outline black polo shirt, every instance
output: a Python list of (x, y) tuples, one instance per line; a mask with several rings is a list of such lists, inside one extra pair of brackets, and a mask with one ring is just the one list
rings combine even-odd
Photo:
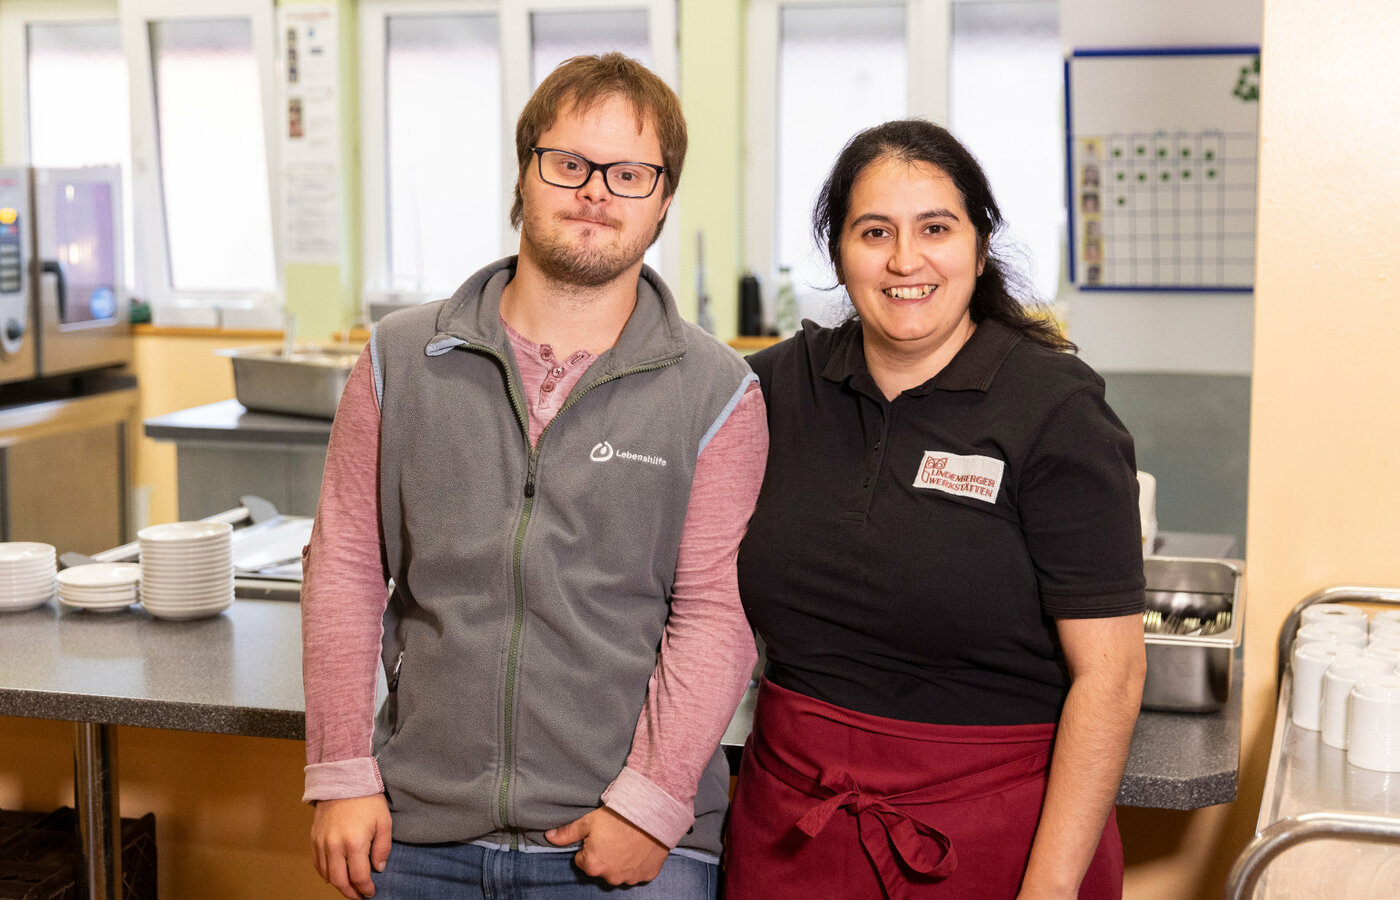
[(1103, 380), (1077, 357), (1043, 348), (997, 322), (985, 321), (938, 376), (888, 402), (867, 370), (858, 322), (827, 330), (807, 322), (795, 337), (750, 357), (767, 402), (771, 439), (765, 481), (739, 555), (740, 588), (748, 615), (766, 643), (769, 677), (779, 685), (846, 708), (903, 720), (968, 726), (1055, 722), (1069, 684), (1053, 619), (1129, 615), (1143, 610), (1143, 566), (1132, 438), (1104, 401)]

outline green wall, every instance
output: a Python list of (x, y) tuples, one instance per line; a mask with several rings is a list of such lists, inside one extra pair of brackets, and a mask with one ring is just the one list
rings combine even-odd
[(680, 54), (680, 93), (691, 140), (679, 195), (682, 247), (680, 283), (671, 285), (677, 294), (683, 314), (694, 320), (697, 300), (695, 278), (697, 230), (704, 232), (707, 282), (718, 336), (725, 340), (737, 334), (737, 284), (744, 265), (743, 203), (744, 39), (744, 0), (679, 0)]
[[(286, 309), (297, 316), (299, 335), (309, 339), (323, 338), (354, 325), (359, 316), (361, 275), (359, 247), (360, 223), (360, 170), (358, 96), (358, 37), (356, 4), (351, 0), (333, 0), (338, 13), (340, 87), (342, 220), (341, 227), (342, 259), (340, 265), (287, 264), (284, 268)], [(287, 6), (323, 0), (281, 0), (281, 5)]]

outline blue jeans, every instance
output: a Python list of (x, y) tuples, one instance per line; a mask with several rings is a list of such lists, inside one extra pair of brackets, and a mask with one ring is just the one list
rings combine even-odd
[(374, 874), (375, 900), (534, 900), (584, 900), (588, 898), (617, 898), (621, 900), (711, 900), (717, 895), (718, 865), (672, 852), (655, 881), (628, 887), (614, 887), (586, 875), (573, 864), (574, 852), (527, 852), (493, 849), (471, 844), (411, 844), (394, 841), (385, 872)]

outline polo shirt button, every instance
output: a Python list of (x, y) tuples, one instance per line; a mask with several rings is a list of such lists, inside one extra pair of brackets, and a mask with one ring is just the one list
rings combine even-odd
[(551, 381), (545, 381), (542, 386), (542, 390), (546, 392), (551, 392), (554, 388), (554, 383)]
[(565, 370), (561, 367), (556, 367), (551, 370), (551, 375), (556, 378), (561, 377), (564, 373)]

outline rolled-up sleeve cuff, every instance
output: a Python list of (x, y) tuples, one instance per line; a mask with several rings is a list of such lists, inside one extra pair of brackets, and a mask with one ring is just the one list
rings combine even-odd
[(693, 805), (678, 801), (649, 779), (630, 768), (624, 768), (602, 795), (603, 804), (669, 848), (674, 848), (694, 824)]
[(323, 800), (341, 799), (376, 795), (383, 792), (383, 783), (375, 760), (371, 756), (331, 762), (312, 764), (305, 767), (305, 790), (302, 800), (307, 803)]

